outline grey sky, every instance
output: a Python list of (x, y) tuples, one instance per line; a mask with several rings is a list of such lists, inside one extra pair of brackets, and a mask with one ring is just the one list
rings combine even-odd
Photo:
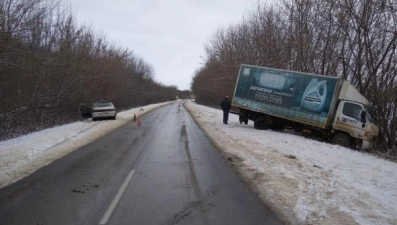
[(247, 11), (257, 5), (258, 0), (139, 0), (62, 0), (67, 6), (71, 5), (73, 11), (79, 23), (91, 26), (96, 32), (105, 34), (109, 43), (132, 50), (148, 63), (152, 65), (155, 71), (155, 80), (167, 85), (175, 85), (181, 90), (190, 89), (191, 79), (202, 60), (199, 56), (204, 55), (204, 45), (218, 28), (227, 26), (231, 23), (239, 22)]

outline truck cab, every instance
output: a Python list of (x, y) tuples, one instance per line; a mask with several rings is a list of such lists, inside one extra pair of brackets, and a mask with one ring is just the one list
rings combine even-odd
[(371, 149), (373, 144), (377, 138), (379, 130), (375, 124), (373, 119), (368, 100), (362, 95), (348, 82), (343, 82), (343, 85), (339, 97), (338, 105), (332, 125), (333, 132), (332, 141), (333, 143), (345, 146), (355, 145), (362, 150)]

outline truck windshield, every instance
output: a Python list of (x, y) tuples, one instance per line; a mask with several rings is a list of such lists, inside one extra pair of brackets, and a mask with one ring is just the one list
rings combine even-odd
[(367, 113), (367, 120), (370, 122), (374, 122), (373, 117), (372, 111), (370, 107), (366, 105), (364, 105), (364, 109)]

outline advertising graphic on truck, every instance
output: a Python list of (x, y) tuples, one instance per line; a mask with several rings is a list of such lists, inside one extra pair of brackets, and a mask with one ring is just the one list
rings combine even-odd
[(257, 100), (251, 107), (270, 112), (286, 117), (298, 119), (310, 123), (322, 124), (325, 126), (331, 103), (335, 90), (337, 80), (333, 78), (324, 77), (320, 79), (309, 75), (305, 75), (298, 77), (298, 75), (287, 71), (282, 71), (253, 67), (243, 67), (242, 73), (238, 82), (234, 100), (238, 105), (245, 105), (248, 101)]

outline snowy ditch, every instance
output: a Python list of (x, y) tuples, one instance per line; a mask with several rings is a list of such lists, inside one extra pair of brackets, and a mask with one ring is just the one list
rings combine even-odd
[[(154, 109), (170, 103), (171, 102), (155, 104), (119, 112), (116, 120), (97, 121), (95, 122), (89, 119), (60, 126), (33, 133), (16, 138), (1, 142), (0, 143), (0, 188), (16, 181), (30, 174), (44, 166), (105, 135), (110, 132), (127, 123), (132, 121), (134, 114), (140, 116)], [(143, 108), (144, 111), (139, 110)]]
[(251, 120), (248, 125), (239, 125), (238, 116), (231, 113), (228, 126), (222, 123), (222, 111), (199, 105), (193, 102), (187, 102), (185, 106), (202, 128), (227, 157), (231, 157), (237, 170), (244, 176), (246, 180), (259, 195), (264, 202), (272, 206), (274, 211), (291, 224), (322, 224), (336, 225), (359, 224), (372, 225), (385, 224), (397, 225), (397, 174), (397, 164), (371, 155), (287, 133), (268, 130), (260, 131), (254, 129)]

